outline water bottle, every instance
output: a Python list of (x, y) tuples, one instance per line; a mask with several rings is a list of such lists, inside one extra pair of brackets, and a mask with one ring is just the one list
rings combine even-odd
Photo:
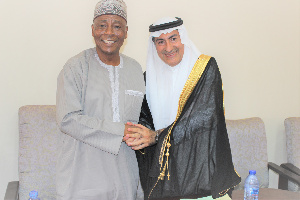
[(36, 191), (31, 191), (29, 194), (30, 198), (27, 200), (40, 200), (40, 198), (38, 198), (38, 192)]
[(256, 174), (256, 171), (254, 170), (249, 170), (249, 175), (247, 177), (245, 181), (244, 190), (244, 200), (258, 200), (259, 186), (259, 182), (255, 174)]

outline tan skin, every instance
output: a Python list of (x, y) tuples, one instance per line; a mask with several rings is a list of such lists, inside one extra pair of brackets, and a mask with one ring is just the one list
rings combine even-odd
[[(121, 17), (117, 15), (101, 15), (95, 19), (91, 27), (92, 29), (92, 35), (94, 38), (96, 45), (96, 50), (99, 57), (101, 61), (109, 65), (116, 66), (120, 65), (120, 58), (119, 53), (120, 49), (124, 42), (127, 37), (127, 33), (128, 29), (126, 21)], [(125, 123), (124, 136), (130, 133), (127, 128), (133, 128), (134, 126)]]
[[(129, 123), (130, 124), (126, 123), (128, 124), (125, 124), (124, 132), (123, 141), (127, 143), (126, 140), (127, 138), (127, 140), (129, 139), (125, 136), (127, 136), (133, 132), (129, 131), (130, 130), (132, 129), (130, 128), (135, 128), (134, 125)], [(131, 139), (131, 141), (134, 141), (134, 139)]]
[(184, 53), (184, 44), (181, 43), (181, 39), (178, 30), (175, 30), (169, 33), (163, 34), (162, 34), (158, 37), (155, 38), (155, 45), (158, 55), (161, 59), (163, 61), (170, 66), (173, 67), (179, 64), (181, 61), (183, 57)]
[[(154, 39), (156, 49), (159, 57), (167, 64), (172, 67), (178, 65), (181, 61), (183, 57), (184, 53), (184, 44), (181, 43), (181, 39), (178, 30), (175, 30), (169, 33), (162, 34)], [(129, 125), (133, 125), (134, 127), (127, 128), (130, 133), (125, 135), (124, 140), (128, 146), (130, 146), (135, 150), (139, 150), (152, 145), (155, 143), (155, 139), (156, 133), (153, 131), (147, 128), (142, 125), (138, 124), (126, 123)]]
[(128, 129), (129, 134), (126, 134), (123, 140), (125, 141), (128, 146), (132, 147), (133, 150), (139, 150), (151, 145), (155, 144), (156, 141), (155, 140), (156, 133), (142, 125), (138, 124), (133, 124), (129, 122), (126, 124), (134, 126), (129, 128)]

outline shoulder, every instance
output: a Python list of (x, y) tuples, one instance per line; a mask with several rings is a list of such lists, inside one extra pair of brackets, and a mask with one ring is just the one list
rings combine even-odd
[(203, 73), (204, 73), (207, 80), (214, 80), (216, 78), (220, 78), (221, 76), (221, 75), (217, 62), (215, 58), (211, 56), (209, 56), (209, 59), (207, 63)]
[(91, 56), (94, 56), (95, 52), (95, 48), (91, 48), (83, 51), (67, 60), (66, 64), (64, 65), (63, 70), (64, 71), (68, 73), (71, 72), (76, 73), (82, 72), (86, 70), (87, 70), (89, 61), (91, 58)]
[(122, 58), (123, 58), (124, 66), (127, 67), (138, 69), (141, 69), (141, 65), (134, 59), (130, 57), (123, 54), (121, 54)]
[(210, 58), (207, 64), (207, 66), (219, 67), (218, 66), (216, 60), (214, 57), (210, 56)]
[(206, 66), (206, 70), (214, 73), (216, 72), (219, 73), (219, 69), (216, 59), (214, 57), (210, 56), (210, 58)]
[(75, 65), (87, 62), (90, 60), (91, 56), (93, 56), (95, 52), (95, 50), (95, 49), (93, 48), (85, 50), (74, 56), (67, 60), (66, 65)]

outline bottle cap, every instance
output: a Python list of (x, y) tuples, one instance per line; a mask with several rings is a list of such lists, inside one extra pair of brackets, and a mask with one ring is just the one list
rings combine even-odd
[(251, 175), (255, 175), (256, 174), (256, 170), (249, 170), (249, 174)]
[(36, 199), (38, 196), (38, 192), (33, 190), (33, 192), (32, 190), (29, 194), (30, 198)]

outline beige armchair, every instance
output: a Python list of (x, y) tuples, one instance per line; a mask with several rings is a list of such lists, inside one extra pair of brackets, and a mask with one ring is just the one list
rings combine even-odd
[[(300, 123), (300, 117), (292, 117), (285, 119), (284, 123), (285, 127), (286, 138), (287, 156), (287, 162), (289, 163), (285, 163), (281, 164), (282, 167), (291, 171), (296, 175), (300, 175)], [(300, 186), (290, 181), (288, 181), (288, 187), (283, 189), (287, 189), (291, 191), (296, 191), (300, 192)], [(282, 182), (287, 182), (287, 180), (283, 178)]]
[[(269, 174), (268, 170), (270, 169), (279, 174), (280, 179), (288, 179), (300, 185), (300, 176), (296, 176), (291, 172), (273, 163), (268, 162), (267, 147), (267, 141), (264, 123), (261, 118), (255, 117), (251, 118), (236, 120), (226, 120), (226, 124), (232, 153), (232, 157), (235, 168), (238, 173), (241, 177), (241, 183), (234, 188), (238, 190), (242, 190), (244, 186), (245, 179), (248, 175), (250, 170), (256, 170), (257, 174), (260, 184), (260, 188), (268, 188), (269, 184)], [(283, 189), (287, 186), (280, 182), (278, 188)]]
[(31, 106), (24, 106), (19, 109), (19, 181), (14, 181), (9, 183), (7, 189), (4, 200), (19, 199), (24, 200), (29, 198), (29, 192), (33, 190), (38, 190), (40, 199), (54, 200), (56, 195), (55, 180), (55, 169), (57, 153), (56, 154), (57, 136), (57, 128), (55, 118), (56, 113), (55, 106), (47, 105), (35, 105)]

